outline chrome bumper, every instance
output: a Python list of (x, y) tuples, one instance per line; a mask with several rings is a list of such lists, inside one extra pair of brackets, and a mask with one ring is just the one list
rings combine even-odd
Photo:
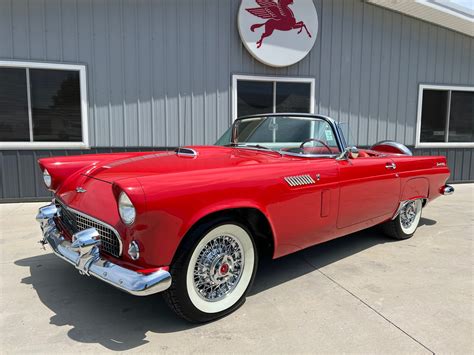
[(169, 272), (164, 270), (159, 270), (150, 274), (142, 274), (125, 268), (104, 259), (99, 254), (99, 250), (98, 246), (100, 242), (99, 234), (95, 228), (90, 228), (74, 234), (72, 243), (68, 241), (62, 236), (53, 219), (57, 214), (57, 209), (54, 204), (50, 204), (39, 209), (36, 219), (40, 224), (42, 229), (44, 238), (41, 243), (50, 245), (53, 251), (57, 256), (75, 266), (81, 274), (95, 277), (128, 293), (139, 296), (145, 296), (161, 292), (169, 288), (171, 284), (171, 276)]
[(445, 186), (441, 188), (441, 193), (444, 195), (452, 195), (454, 193), (454, 189), (453, 187), (449, 185), (445, 185)]

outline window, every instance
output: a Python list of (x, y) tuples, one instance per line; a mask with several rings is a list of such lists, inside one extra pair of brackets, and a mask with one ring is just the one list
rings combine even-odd
[(28, 149), (37, 148), (88, 148), (87, 121), (86, 80), (85, 66), (81, 65), (55, 64), (24, 62), (12, 62), (0, 61), (0, 148)]
[(314, 78), (308, 78), (267, 77), (262, 77), (239, 75), (233, 75), (233, 119), (243, 116), (256, 114), (289, 112), (296, 113), (314, 113)]
[(417, 124), (417, 136), (416, 147), (474, 147), (474, 87), (435, 86), (433, 85), (420, 85)]

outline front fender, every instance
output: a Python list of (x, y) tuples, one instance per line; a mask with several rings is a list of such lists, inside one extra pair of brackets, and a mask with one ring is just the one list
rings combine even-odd
[[(225, 183), (219, 180), (192, 176), (176, 175), (171, 178), (144, 177), (139, 179), (145, 192), (147, 209), (141, 220), (147, 222), (144, 228), (135, 231), (134, 237), (139, 240), (144, 251), (139, 254), (147, 266), (167, 266), (172, 262), (174, 255), (182, 240), (192, 227), (203, 218), (211, 214), (221, 211), (240, 208), (252, 208), (260, 211), (266, 217), (273, 231), (273, 225), (268, 213), (265, 202), (269, 196), (268, 187), (272, 183), (257, 180), (245, 181), (235, 176), (226, 177)], [(272, 179), (268, 175), (264, 179)]]
[(216, 213), (236, 209), (243, 209), (248, 208), (255, 209), (261, 212), (265, 217), (269, 223), (273, 233), (274, 231), (272, 222), (264, 206), (263, 206), (256, 201), (245, 199), (236, 199), (234, 200), (225, 201), (221, 201), (212, 205), (207, 205), (202, 208), (194, 213), (191, 219), (187, 223), (183, 224), (179, 234), (184, 237), (191, 229), (195, 225), (201, 220), (207, 216)]

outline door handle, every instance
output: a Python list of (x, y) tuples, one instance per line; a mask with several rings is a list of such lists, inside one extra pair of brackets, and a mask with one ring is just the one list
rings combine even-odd
[(386, 170), (387, 169), (393, 170), (396, 169), (396, 164), (392, 162), (393, 163), (386, 163), (385, 168), (386, 166)]

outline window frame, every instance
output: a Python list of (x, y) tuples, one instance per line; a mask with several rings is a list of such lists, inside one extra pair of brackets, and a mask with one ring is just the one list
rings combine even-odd
[[(0, 68), (22, 68), (26, 70), (27, 82), (28, 113), (30, 142), (4, 142), (0, 141), (0, 149), (86, 149), (90, 148), (89, 143), (88, 120), (87, 78), (86, 71), (86, 65), (82, 64), (49, 63), (43, 62), (16, 61), (0, 60)], [(82, 141), (78, 142), (59, 142), (55, 141), (47, 142), (36, 142), (32, 141), (33, 125), (32, 126), (31, 94), (29, 78), (29, 69), (41, 69), (79, 71), (80, 91), (81, 123), (82, 133)]]
[[(237, 114), (238, 106), (238, 101), (237, 82), (240, 80), (246, 81), (269, 82), (279, 82), (302, 83), (310, 84), (310, 111), (306, 114), (314, 114), (315, 106), (315, 78), (309, 77), (266, 76), (257, 75), (253, 75), (233, 74), (232, 77), (232, 123), (238, 118)], [(273, 111), (275, 111), (276, 103), (276, 84), (273, 87)]]
[[(474, 148), (474, 142), (421, 142), (421, 123), (422, 115), (423, 97), (423, 93), (425, 89), (429, 90), (450, 91), (448, 92), (457, 91), (465, 91), (474, 92), (474, 87), (468, 86), (445, 85), (423, 84), (419, 84), (418, 103), (417, 111), (416, 128), (416, 137), (415, 148)], [(449, 135), (449, 120), (447, 124)], [(448, 103), (450, 104), (450, 99)]]

